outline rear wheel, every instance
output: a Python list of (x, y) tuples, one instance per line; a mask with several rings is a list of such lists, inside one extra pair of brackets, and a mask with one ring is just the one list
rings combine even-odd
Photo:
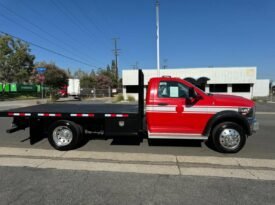
[(70, 150), (76, 148), (79, 144), (83, 137), (83, 134), (79, 125), (71, 121), (64, 120), (60, 120), (60, 121), (55, 122), (50, 126), (48, 134), (48, 139), (50, 144), (56, 149), (62, 151)]
[(244, 146), (246, 142), (246, 135), (243, 128), (237, 124), (233, 122), (224, 122), (219, 124), (213, 129), (212, 136), (212, 141), (214, 146), (217, 150), (218, 151), (224, 153), (236, 153), (240, 151)]

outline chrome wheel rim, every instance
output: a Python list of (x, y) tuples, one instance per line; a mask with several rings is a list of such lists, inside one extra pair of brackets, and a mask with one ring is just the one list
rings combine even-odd
[(240, 133), (236, 130), (231, 128), (229, 129), (224, 129), (221, 133), (219, 137), (220, 145), (227, 149), (232, 150), (236, 149), (239, 146), (241, 139)]
[(53, 132), (53, 139), (56, 145), (60, 147), (68, 145), (72, 142), (73, 137), (73, 133), (72, 133), (71, 129), (67, 128), (69, 127), (63, 126), (59, 126), (55, 128)]

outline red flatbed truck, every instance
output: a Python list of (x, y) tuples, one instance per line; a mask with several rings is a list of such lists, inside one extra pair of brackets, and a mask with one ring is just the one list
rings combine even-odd
[(35, 139), (40, 134), (45, 132), (51, 145), (58, 150), (68, 150), (76, 148), (85, 138), (85, 131), (99, 133), (103, 133), (107, 136), (127, 136), (138, 135), (142, 136), (147, 135), (149, 139), (179, 139), (202, 140), (208, 140), (212, 142), (217, 151), (228, 153), (235, 153), (241, 150), (245, 144), (248, 136), (260, 128), (255, 116), (255, 105), (253, 101), (240, 97), (228, 95), (219, 95), (207, 94), (198, 88), (184, 80), (178, 78), (166, 77), (153, 78), (149, 81), (146, 96), (146, 108), (144, 105), (144, 79), (142, 71), (138, 70), (139, 82), (138, 88), (139, 92), (139, 99), (137, 105), (123, 104), (46, 104), (8, 110), (0, 112), (0, 117), (13, 117), (13, 124), (11, 129), (6, 132), (11, 133), (29, 127), (31, 141)]

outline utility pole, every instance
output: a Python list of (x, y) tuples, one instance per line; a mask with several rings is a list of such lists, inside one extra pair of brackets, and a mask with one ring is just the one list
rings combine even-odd
[(137, 60), (136, 63), (133, 65), (132, 66), (133, 69), (139, 69), (139, 62)]
[(117, 48), (117, 40), (118, 42), (119, 38), (113, 38), (114, 44), (114, 50), (113, 51), (115, 56), (115, 60), (116, 72), (116, 77), (117, 83), (119, 79), (118, 74), (118, 57), (120, 49)]
[(159, 40), (159, 0), (156, 0), (156, 24), (157, 36), (156, 34), (157, 40), (157, 75), (159, 78), (160, 74), (160, 55)]

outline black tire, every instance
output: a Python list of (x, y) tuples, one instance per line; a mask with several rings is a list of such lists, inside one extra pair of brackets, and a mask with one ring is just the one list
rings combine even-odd
[(88, 141), (88, 139), (85, 135), (85, 130), (82, 125), (77, 124), (80, 134), (79, 137), (77, 148), (81, 147), (87, 143)]
[[(224, 122), (215, 126), (212, 133), (211, 140), (216, 150), (222, 153), (236, 153), (240, 151), (244, 146), (246, 142), (246, 134), (243, 128), (237, 124), (233, 122)], [(228, 131), (230, 130), (239, 134), (239, 139), (237, 144), (236, 142), (236, 145), (229, 148), (220, 142), (224, 140), (220, 137), (223, 131)]]
[[(53, 147), (58, 150), (63, 151), (71, 150), (77, 148), (77, 147), (82, 139), (83, 139), (83, 133), (80, 126), (74, 122), (66, 120), (55, 121), (49, 128), (48, 131), (48, 140), (49, 142), (52, 146)], [(56, 142), (54, 138), (54, 132), (57, 127), (62, 127), (66, 129), (71, 132), (72, 136), (71, 140), (68, 144), (64, 145), (60, 145), (57, 143)]]

